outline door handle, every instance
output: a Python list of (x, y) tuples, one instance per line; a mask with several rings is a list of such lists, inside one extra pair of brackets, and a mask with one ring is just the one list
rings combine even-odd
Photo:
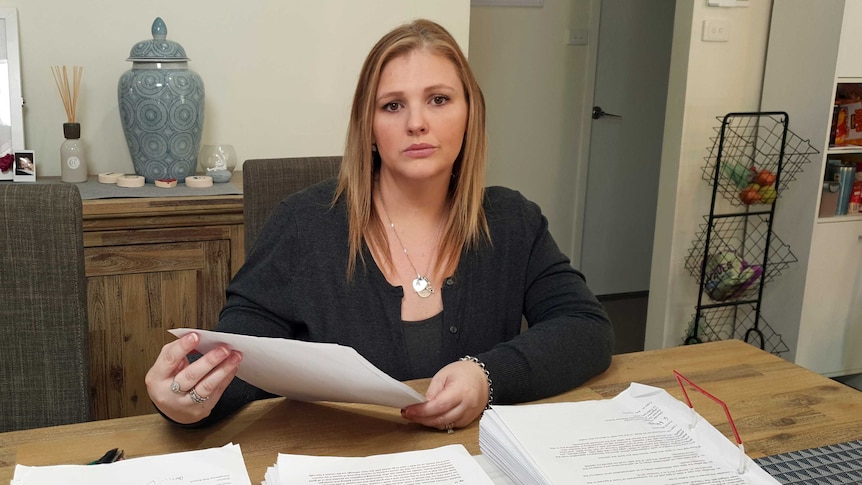
[(592, 119), (598, 119), (607, 116), (607, 117), (620, 118), (621, 120), (622, 116), (620, 115), (612, 114), (604, 111), (600, 106), (594, 106), (592, 109)]

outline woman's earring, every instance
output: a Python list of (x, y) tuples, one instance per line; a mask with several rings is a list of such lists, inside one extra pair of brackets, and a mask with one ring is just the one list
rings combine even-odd
[(371, 150), (373, 151), (371, 152), (376, 152), (378, 151), (377, 146), (376, 144), (372, 144)]

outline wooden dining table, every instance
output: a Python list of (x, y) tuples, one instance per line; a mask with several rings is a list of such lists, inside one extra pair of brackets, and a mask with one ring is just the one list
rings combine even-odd
[[(0, 484), (10, 483), (16, 464), (31, 465), (82, 464), (90, 462), (112, 448), (121, 448), (129, 458), (239, 444), (252, 482), (260, 483), (267, 468), (276, 462), (278, 453), (339, 456), (361, 456), (433, 448), (450, 444), (463, 444), (471, 454), (480, 454), (478, 421), (452, 434), (420, 426), (402, 419), (398, 409), (363, 404), (298, 402), (279, 397), (251, 403), (218, 424), (197, 430), (173, 425), (159, 415), (146, 415), (19, 431), (0, 433)], [(537, 402), (581, 401), (612, 398), (634, 382), (663, 388), (680, 400), (685, 398), (673, 371), (677, 371), (726, 403), (749, 456), (753, 458), (862, 439), (862, 392), (808, 370), (739, 340), (724, 341), (616, 355), (607, 371), (574, 390)], [(697, 392), (689, 392), (694, 409), (732, 441), (733, 435), (723, 408)], [(408, 382), (421, 393), (428, 386), (428, 379)]]

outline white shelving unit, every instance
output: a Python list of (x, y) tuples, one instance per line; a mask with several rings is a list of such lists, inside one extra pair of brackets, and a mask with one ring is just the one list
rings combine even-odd
[(801, 263), (795, 270), (786, 274), (764, 297), (765, 307), (771, 309), (770, 320), (785, 337), (791, 349), (790, 358), (800, 365), (828, 376), (862, 373), (862, 215), (834, 216), (836, 197), (823, 189), (824, 175), (829, 158), (862, 159), (862, 147), (846, 148), (830, 148), (830, 135), (836, 92), (839, 83), (862, 82), (862, 0), (831, 0), (827, 2), (814, 2), (807, 0), (774, 0), (761, 109), (788, 112), (790, 128), (822, 154), (799, 175), (797, 185), (790, 191), (776, 213), (775, 226)]

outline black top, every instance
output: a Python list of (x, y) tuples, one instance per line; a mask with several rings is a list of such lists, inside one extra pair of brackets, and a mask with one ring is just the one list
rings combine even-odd
[(442, 336), (445, 330), (443, 326), (443, 313), (441, 312), (425, 320), (419, 321), (403, 321), (405, 343), (412, 373), (415, 378), (431, 378), (436, 372), (447, 364), (440, 359)]
[[(511, 189), (489, 187), (483, 203), (492, 241), (463, 252), (456, 272), (445, 279), (440, 289), (443, 298), (442, 329), (438, 346), (440, 366), (470, 354), (484, 361), (493, 381), (495, 403), (511, 403), (531, 401), (566, 391), (605, 370), (610, 364), (613, 345), (613, 328), (604, 310), (548, 232), (547, 221), (538, 206)], [(350, 280), (346, 274), (348, 255), (348, 223), (344, 200), (331, 205), (336, 182), (332, 178), (287, 197), (276, 209), (259, 236), (246, 261), (227, 289), (227, 302), (219, 317), (218, 331), (261, 336), (291, 338), (351, 346), (378, 368), (400, 381), (425, 376), (430, 369), (414, 369), (400, 314), (404, 288), (388, 284), (367, 247), (363, 247), (363, 260)], [(217, 420), (248, 402), (270, 395), (235, 378), (205, 423)], [(522, 315), (527, 320), (530, 330), (520, 333)]]

